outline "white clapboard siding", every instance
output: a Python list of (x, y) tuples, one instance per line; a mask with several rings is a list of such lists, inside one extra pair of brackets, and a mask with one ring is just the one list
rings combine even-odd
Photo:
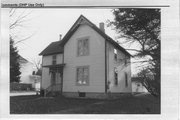
[[(90, 27), (87, 25), (81, 25), (65, 45), (64, 50), (64, 60), (65, 64), (63, 76), (63, 92), (105, 92), (105, 41), (103, 37), (101, 36), (95, 31)], [(79, 66), (89, 66), (89, 85), (87, 86), (77, 86), (76, 83), (76, 68)], [(89, 37), (89, 55), (87, 56), (82, 56), (78, 57), (77, 54), (77, 39), (82, 38), (84, 37)]]
[[(113, 92), (116, 93), (130, 92), (132, 91), (131, 88), (131, 68), (130, 63), (128, 66), (124, 67), (124, 63), (123, 59), (125, 59), (125, 54), (119, 50), (117, 48), (117, 62), (115, 62), (114, 57), (114, 47), (111, 43), (107, 42), (107, 49), (106, 47), (107, 51), (107, 81), (111, 82), (110, 83), (109, 88), (110, 86), (109, 91), (113, 93)], [(115, 85), (114, 70), (115, 67), (117, 67), (118, 71), (118, 85)], [(127, 73), (128, 77), (128, 85), (126, 88), (125, 83), (125, 72)], [(130, 62), (130, 59), (127, 60)]]
[[(43, 67), (42, 70), (42, 88), (44, 89), (50, 86), (51, 80), (50, 81), (51, 75), (49, 73), (49, 68), (45, 67)], [(46, 56), (43, 56), (42, 61), (42, 66), (51, 65), (52, 65), (52, 56), (54, 55), (50, 55)], [(63, 55), (61, 54), (55, 54), (57, 55), (56, 60), (57, 58), (57, 63), (55, 64), (61, 64), (62, 63)]]
[[(42, 60), (43, 58), (43, 66), (48, 65), (52, 65), (52, 56), (54, 55), (50, 55), (46, 56), (43, 56)], [(57, 63), (58, 64), (62, 64), (63, 55), (61, 54), (56, 54), (57, 56), (56, 55)]]
[(45, 89), (50, 86), (50, 79), (49, 68), (47, 68), (43, 67), (42, 70), (42, 82), (41, 80), (42, 84), (41, 82), (42, 88), (43, 89)]

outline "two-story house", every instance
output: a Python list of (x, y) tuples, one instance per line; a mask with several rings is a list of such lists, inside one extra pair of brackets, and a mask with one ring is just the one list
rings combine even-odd
[(46, 94), (51, 91), (55, 91), (65, 96), (70, 97), (81, 97), (100, 98), (105, 96), (109, 93), (114, 94), (127, 93), (131, 93), (132, 90), (131, 85), (131, 68), (130, 59), (131, 55), (115, 41), (107, 35), (105, 33), (104, 27), (104, 23), (100, 23), (100, 28), (99, 28), (82, 15), (81, 15), (67, 33), (62, 40), (58, 41), (52, 43), (39, 54), (42, 55), (42, 79), (41, 83), (42, 89), (44, 89)]

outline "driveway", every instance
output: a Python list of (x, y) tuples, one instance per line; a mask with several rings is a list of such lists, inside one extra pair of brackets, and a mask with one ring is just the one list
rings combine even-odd
[(36, 95), (36, 92), (34, 91), (18, 91), (14, 92), (10, 92), (10, 96), (25, 96), (32, 95)]

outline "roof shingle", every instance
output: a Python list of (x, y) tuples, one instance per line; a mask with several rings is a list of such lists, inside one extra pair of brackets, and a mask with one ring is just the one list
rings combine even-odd
[(48, 55), (59, 53), (63, 53), (63, 47), (60, 45), (61, 41), (55, 41), (57, 42), (53, 42), (46, 47), (39, 55), (45, 55), (43, 56)]

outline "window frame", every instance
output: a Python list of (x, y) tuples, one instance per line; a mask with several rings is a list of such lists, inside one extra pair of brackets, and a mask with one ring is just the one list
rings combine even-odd
[[(76, 69), (76, 81), (75, 79), (76, 86), (89, 86), (90, 74), (90, 72), (89, 65), (85, 65), (87, 66), (77, 66)], [(83, 80), (84, 78), (84, 69), (87, 68), (88, 70), (88, 81), (87, 79), (86, 84), (79, 84), (78, 81), (78, 69), (81, 69), (79, 68), (83, 68)]]
[(125, 71), (125, 87), (128, 87), (128, 75)]
[(57, 55), (52, 55), (52, 65), (56, 65), (57, 63)]
[[(114, 85), (117, 86), (118, 86), (118, 71), (116, 67), (114, 69)], [(116, 73), (116, 71), (117, 71), (117, 72)], [(116, 75), (117, 75), (117, 76), (116, 77)]]
[(126, 55), (125, 58), (124, 64), (127, 65), (128, 59), (128, 57)]
[(113, 51), (114, 55), (114, 60), (116, 63), (118, 58), (116, 57), (118, 57), (117, 52), (118, 52), (116, 48), (112, 49), (115, 51)]
[[(90, 45), (88, 44), (90, 44), (89, 40), (89, 36), (85, 37), (82, 37), (77, 39), (77, 57), (86, 56), (88, 56), (90, 53)], [(88, 50), (87, 54), (83, 53), (83, 55), (80, 55), (79, 52), (79, 41), (84, 41), (87, 40), (88, 47), (87, 45), (88, 49)], [(84, 47), (83, 50), (84, 52)], [(84, 45), (84, 42), (83, 43)]]

